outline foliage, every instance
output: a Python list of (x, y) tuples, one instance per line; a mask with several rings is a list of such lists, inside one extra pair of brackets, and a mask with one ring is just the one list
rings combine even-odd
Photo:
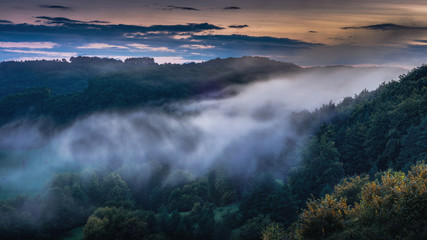
[(307, 207), (299, 216), (298, 221), (297, 236), (303, 239), (320, 239), (325, 238), (329, 236), (333, 233), (340, 230), (345, 229), (344, 220), (345, 220), (349, 210), (345, 200), (344, 199), (338, 200), (327, 194), (325, 197), (320, 200), (316, 200), (310, 199), (307, 203)]
[(329, 131), (320, 136), (315, 136), (309, 143), (302, 155), (302, 161), (300, 167), (289, 174), (289, 184), (293, 192), (297, 194), (300, 200), (307, 199), (310, 195), (319, 196), (324, 193), (330, 191), (329, 189), (340, 181), (344, 174), (342, 165), (339, 161), (339, 157), (340, 155), (335, 146), (335, 144), (328, 135), (333, 134)]
[(286, 224), (290, 224), (293, 219), (295, 219), (297, 211), (297, 203), (288, 186), (279, 182), (271, 176), (266, 175), (252, 181), (252, 183), (243, 194), (240, 206), (240, 210), (241, 210), (245, 219), (253, 218), (260, 214), (268, 215), (272, 220)]
[(96, 210), (89, 218), (83, 230), (84, 232), (84, 240), (94, 240), (98, 239), (101, 240), (140, 239), (145, 235), (146, 223), (141, 219), (139, 212), (135, 211), (127, 210), (122, 208), (110, 207), (104, 207)]
[(341, 183), (337, 185), (334, 187), (334, 191), (332, 195), (334, 198), (339, 199), (345, 198), (348, 205), (354, 205), (355, 203), (360, 201), (360, 194), (362, 190), (365, 185), (369, 180), (369, 176), (354, 176), (356, 177), (352, 177), (344, 178)]
[(267, 216), (261, 214), (253, 218), (247, 220), (230, 238), (232, 240), (258, 240), (262, 237), (261, 235), (262, 229), (266, 228), (268, 226), (272, 223), (271, 219)]
[[(427, 166), (421, 163), (413, 166), (417, 161), (426, 160), (427, 88), (427, 66), (422, 66), (401, 77), (400, 81), (382, 84), (377, 90), (370, 92), (365, 90), (353, 97), (348, 97), (338, 104), (330, 102), (312, 112), (305, 111), (291, 115), (297, 134), (304, 135), (314, 131), (313, 135), (301, 150), (298, 166), (289, 173), (285, 180), (282, 175), (257, 174), (240, 179), (230, 176), (226, 169), (215, 169), (205, 176), (184, 178), (172, 184), (167, 178), (173, 173), (170, 167), (157, 162), (149, 166), (143, 164), (98, 170), (56, 174), (41, 193), (31, 197), (25, 195), (0, 202), (0, 239), (56, 239), (72, 229), (84, 226), (84, 239), (261, 239), (426, 239), (427, 235), (425, 228), (427, 212), (426, 182)], [(270, 73), (282, 73), (301, 70), (294, 65), (275, 62), (264, 58), (216, 59), (201, 64), (157, 65), (148, 59), (132, 59), (126, 62), (108, 59), (79, 57), (72, 59), (71, 63), (42, 61), (0, 63), (0, 82), (4, 83), (0, 89), (0, 125), (24, 117), (33, 120), (43, 116), (61, 126), (84, 114), (107, 109), (124, 109), (143, 106), (161, 106), (165, 103), (208, 94), (234, 84), (246, 84)], [(297, 211), (306, 201), (307, 205), (298, 215)], [(388, 168), (402, 171), (381, 172)], [(7, 85), (11, 80), (16, 78), (16, 84)], [(290, 227), (284, 235), (282, 227)]]
[(277, 223), (272, 223), (262, 230), (262, 240), (284, 240), (285, 234), (283, 227), (282, 227)]
[[(409, 173), (388, 171), (383, 174), (380, 180), (372, 181), (365, 183), (360, 194), (360, 198), (353, 207), (348, 207), (345, 198), (338, 200), (332, 195), (327, 195), (319, 200), (308, 200), (307, 207), (299, 216), (296, 229), (296, 237), (299, 239), (425, 239), (427, 235), (425, 227), (427, 223), (427, 165), (423, 163), (419, 163), (411, 168)], [(335, 188), (340, 191), (343, 187), (343, 186)], [(359, 181), (356, 179), (351, 182)]]
[[(18, 117), (30, 115), (35, 118), (46, 116), (51, 118), (59, 125), (67, 124), (78, 117), (95, 111), (117, 109), (123, 110), (140, 106), (160, 106), (165, 103), (213, 93), (233, 84), (246, 84), (263, 78), (271, 74), (291, 73), (301, 69), (292, 63), (283, 63), (260, 57), (245, 57), (239, 58), (217, 59), (197, 64), (193, 63), (181, 65), (175, 64), (156, 65), (151, 58), (128, 59), (124, 62), (113, 59), (104, 59), (93, 57), (73, 57), (69, 61), (44, 61), (6, 62), (0, 63), (0, 113), (0, 124), (12, 121)], [(33, 88), (40, 89), (49, 89), (53, 91), (48, 97), (40, 98), (34, 102), (28, 100), (32, 97), (27, 95)], [(20, 111), (10, 113), (11, 109)]]

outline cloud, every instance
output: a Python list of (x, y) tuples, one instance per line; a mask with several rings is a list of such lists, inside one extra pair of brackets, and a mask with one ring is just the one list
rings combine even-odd
[(199, 63), (203, 61), (204, 60), (192, 60), (186, 59), (182, 57), (171, 56), (168, 56), (164, 57), (154, 57), (156, 63), (162, 64), (169, 63), (178, 64), (182, 64), (186, 63), (193, 62)]
[(0, 42), (0, 48), (21, 48), (40, 49), (50, 49), (56, 46), (59, 46), (59, 44), (51, 42)]
[(63, 52), (55, 52), (45, 51), (27, 50), (21, 50), (9, 49), (5, 49), (2, 51), (14, 53), (29, 54), (34, 54), (47, 56), (59, 58), (69, 58), (75, 56), (77, 56), (77, 53)]
[(382, 23), (384, 24), (379, 24), (362, 26), (344, 27), (341, 28), (345, 30), (354, 29), (374, 30), (379, 31), (391, 31), (410, 30), (427, 30), (427, 27), (412, 26), (408, 26), (390, 23)]
[(287, 38), (261, 37), (250, 36), (244, 35), (235, 35), (194, 35), (191, 39), (195, 40), (199, 40), (207, 45), (212, 45), (229, 51), (234, 50), (245, 51), (247, 54), (260, 55), (260, 51), (265, 51), (265, 55), (271, 51), (278, 51), (282, 52), (294, 49), (300, 49), (312, 47), (317, 46), (321, 46), (322, 44), (311, 43)]
[(38, 19), (45, 20), (46, 22), (46, 24), (86, 24), (90, 25), (91, 24), (103, 24), (110, 23), (107, 21), (102, 21), (98, 20), (90, 21), (85, 21), (75, 20), (63, 17), (51, 17), (43, 16), (39, 16), (35, 18)]
[(105, 21), (93, 20), (95, 21), (90, 21), (87, 23), (100, 23), (104, 24), (111, 23), (109, 21)]
[[(112, 24), (98, 24), (102, 21), (91, 21), (87, 22), (65, 18), (57, 18), (40, 16), (38, 19), (43, 20), (43, 24), (0, 24), (0, 35), (3, 41), (18, 42), (26, 39), (30, 39), (48, 41), (60, 43), (64, 47), (70, 47), (75, 48), (90, 43), (103, 43), (111, 45), (115, 45), (126, 46), (126, 44), (137, 43), (149, 45), (164, 46), (171, 48), (178, 47), (184, 44), (190, 44), (192, 34), (213, 30), (220, 30), (224, 28), (208, 23), (192, 23), (173, 25), (156, 25), (146, 26), (128, 25), (120, 24), (116, 25)], [(0, 56), (0, 60), (6, 59), (5, 56)]]
[(427, 45), (427, 40), (413, 40), (412, 43), (414, 45)]
[(71, 10), (71, 8), (69, 7), (57, 5), (39, 5), (40, 8), (56, 9), (61, 10)]
[(172, 38), (178, 40), (187, 39), (191, 38), (191, 35), (187, 34), (180, 34), (172, 36)]
[(36, 19), (46, 20), (47, 22), (45, 23), (50, 24), (79, 24), (88, 23), (83, 21), (77, 20), (73, 20), (68, 18), (62, 17), (55, 17), (41, 16), (37, 16)]
[(183, 48), (196, 49), (210, 49), (215, 47), (216, 46), (209, 45), (193, 44), (188, 44), (180, 46)]
[(245, 28), (249, 27), (249, 26), (245, 24), (246, 25), (231, 25), (227, 27), (231, 28), (235, 28), (238, 29)]
[(194, 11), (199, 11), (201, 10), (191, 7), (185, 7), (172, 5), (168, 5), (167, 8), (163, 9), (165, 10), (169, 10), (170, 11), (175, 10), (179, 10)]
[(186, 33), (191, 32), (200, 32), (208, 30), (220, 30), (224, 29), (224, 28), (214, 25), (207, 23), (188, 23), (185, 25), (153, 25), (149, 27), (145, 27), (147, 28), (147, 32), (150, 31), (159, 31), (178, 32), (182, 32)]
[[(35, 154), (30, 154), (27, 160), (28, 164), (27, 168), (17, 167), (2, 176), (2, 187), (6, 183), (11, 186), (32, 184), (35, 179), (47, 180), (53, 172), (75, 164), (76, 169), (90, 167), (101, 167), (118, 160), (116, 167), (131, 167), (134, 174), (144, 168), (148, 176), (150, 164), (156, 161), (169, 167), (172, 172), (177, 169), (187, 170), (196, 176), (204, 174), (220, 164), (234, 176), (249, 176), (258, 171), (273, 171), (282, 175), (286, 173), (287, 168), (295, 164), (292, 150), (304, 142), (291, 123), (291, 111), (312, 110), (331, 100), (340, 101), (343, 97), (356, 94), (368, 86), (377, 87), (382, 81), (387, 81), (401, 73), (396, 73), (391, 69), (369, 68), (337, 68), (326, 71), (314, 70), (288, 76), (267, 79), (235, 90), (239, 93), (227, 98), (211, 99), (204, 99), (175, 104), (176, 114), (168, 110), (157, 109), (153, 110), (143, 109), (126, 112), (95, 113), (74, 122), (62, 129), (54, 132), (50, 139), (44, 139), (40, 125), (31, 120), (17, 126), (11, 124), (0, 127), (0, 148), (30, 147), (34, 144), (46, 143), (45, 147), (38, 148)], [(18, 158), (15, 153), (4, 156), (12, 161)]]
[(128, 46), (141, 50), (157, 52), (176, 52), (174, 51), (176, 50), (165, 47), (153, 47), (146, 44), (132, 43), (134, 44), (128, 44)]
[(8, 20), (0, 20), (0, 24), (13, 24), (13, 22)]
[(61, 56), (56, 57), (38, 56), (32, 57), (28, 57), (29, 56), (25, 57), (19, 57), (7, 59), (6, 61), (19, 61), (17, 62), (24, 61), (38, 61), (42, 60), (49, 61), (53, 61), (57, 60), (68, 59), (68, 57), (59, 57)]
[(227, 10), (239, 10), (242, 8), (235, 6), (227, 6), (229, 7), (225, 7), (222, 9)]
[[(158, 57), (154, 56), (155, 62), (159, 64), (171, 63), (174, 64), (182, 64), (186, 63), (193, 62), (199, 63), (204, 61), (203, 60), (199, 60), (187, 59), (183, 57), (179, 56), (166, 56)], [(129, 58), (139, 57), (138, 55), (136, 56), (128, 55), (124, 56), (112, 55), (86, 55), (84, 56), (91, 57), (108, 58), (117, 59), (123, 61), (124, 61)]]
[[(52, 24), (61, 25), (64, 27), (69, 27), (68, 29), (60, 28), (59, 31), (70, 30), (75, 31), (82, 30), (99, 30), (111, 33), (116, 32), (120, 32), (123, 36), (123, 33), (134, 33), (132, 32), (144, 33), (160, 31), (169, 32), (199, 32), (207, 30), (220, 30), (224, 29), (224, 28), (207, 23), (188, 23), (184, 25), (180, 24), (176, 25), (153, 25), (149, 26), (127, 25), (123, 24), (115, 25), (100, 25), (100, 23), (108, 23), (110, 22), (97, 20), (91, 21), (87, 21), (75, 20), (67, 18), (61, 17), (56, 17), (38, 16), (37, 19), (45, 20), (48, 27), (51, 27), (51, 31), (57, 27), (61, 27), (61, 26), (49, 26)], [(40, 25), (18, 24), (18, 26), (37, 29), (36, 28)]]
[(130, 49), (127, 47), (118, 45), (114, 45), (103, 43), (89, 43), (84, 45), (76, 48), (81, 49), (106, 49), (110, 48), (125, 49)]

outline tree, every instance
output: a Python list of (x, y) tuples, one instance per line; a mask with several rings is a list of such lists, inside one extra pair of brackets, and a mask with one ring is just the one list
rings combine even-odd
[(338, 200), (327, 194), (325, 197), (320, 200), (316, 200), (310, 199), (307, 203), (307, 207), (300, 215), (298, 219), (298, 227), (296, 230), (297, 236), (302, 239), (321, 239), (326, 238), (331, 235), (337, 231), (344, 229), (345, 225), (344, 222), (349, 211), (348, 207), (344, 199)]
[(267, 216), (261, 214), (253, 218), (247, 220), (238, 230), (238, 234), (232, 235), (231, 239), (233, 240), (237, 239), (252, 240), (259, 240), (261, 237), (261, 230), (265, 228), (272, 223), (271, 219)]
[(141, 213), (135, 211), (127, 210), (123, 208), (109, 207), (104, 207), (96, 210), (89, 218), (83, 230), (84, 234), (84, 240), (117, 240), (138, 239), (142, 239), (146, 234), (146, 224), (141, 218)]
[(294, 171), (289, 173), (289, 183), (293, 192), (298, 195), (300, 200), (305, 200), (312, 194), (317, 197), (326, 190), (337, 184), (344, 175), (343, 167), (339, 160), (340, 155), (337, 150), (334, 143), (329, 136), (331, 132), (327, 131), (319, 136), (314, 136), (312, 140), (309, 143), (306, 149), (302, 154), (301, 166)]
[(419, 163), (411, 168), (409, 173), (388, 171), (382, 174), (381, 179), (364, 183), (353, 206), (347, 206), (346, 198), (336, 199), (344, 193), (347, 185), (359, 185), (351, 188), (360, 188), (360, 184), (368, 179), (356, 178), (335, 188), (337, 192), (317, 200), (311, 199), (307, 202), (307, 207), (303, 210), (294, 226), (294, 236), (291, 231), (288, 235), (298, 239), (406, 239), (427, 239), (427, 217), (427, 164)]
[(262, 240), (284, 240), (285, 236), (285, 233), (283, 227), (282, 227), (277, 223), (275, 223), (273, 222), (262, 230)]
[(245, 219), (250, 219), (260, 214), (267, 215), (274, 221), (281, 222), (286, 225), (290, 224), (292, 220), (290, 219), (295, 219), (297, 211), (297, 203), (288, 185), (281, 183), (276, 179), (269, 175), (264, 175), (254, 180), (253, 179), (250, 187), (244, 193), (239, 207)]
[(371, 167), (371, 163), (366, 153), (366, 145), (365, 147), (366, 139), (366, 133), (367, 129), (362, 123), (358, 122), (355, 124), (350, 126), (346, 129), (344, 142), (341, 145), (340, 151), (341, 155), (340, 159), (342, 160), (346, 175), (360, 174), (368, 171)]
[(104, 200), (104, 205), (111, 206), (120, 207), (124, 207), (128, 208), (134, 206), (134, 204), (130, 190), (127, 185), (127, 183), (123, 180), (119, 174), (115, 173), (111, 173), (104, 178), (102, 188), (102, 192)]
[(402, 168), (406, 170), (412, 165), (418, 161), (421, 161), (427, 159), (427, 114), (423, 119), (419, 125), (410, 127), (407, 131), (407, 135), (403, 136), (402, 143), (402, 148), (400, 152), (396, 166), (398, 169)]

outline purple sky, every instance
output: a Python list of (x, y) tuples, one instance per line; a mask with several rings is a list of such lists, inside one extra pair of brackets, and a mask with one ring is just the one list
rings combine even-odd
[(427, 6), (424, 1), (413, 0), (403, 1), (356, 0), (352, 1), (324, 0), (220, 0), (216, 1), (174, 0), (67, 0), (49, 1), (15, 0), (0, 2), (0, 61), (10, 60), (67, 58), (80, 55), (121, 58), (136, 56), (152, 56), (159, 62), (173, 62), (202, 61), (218, 57), (238, 57), (248, 55), (265, 56), (277, 60), (293, 62), (303, 66), (340, 64), (363, 65), (378, 65), (417, 66), (427, 61)]

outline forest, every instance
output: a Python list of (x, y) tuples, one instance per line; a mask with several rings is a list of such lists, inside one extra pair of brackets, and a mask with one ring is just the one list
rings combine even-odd
[[(316, 68), (303, 68), (291, 63), (285, 63), (258, 57), (215, 59), (203, 63), (173, 64), (157, 65), (151, 57), (120, 60), (82, 57), (59, 61), (0, 62), (0, 136), (0, 165), (0, 239), (132, 239), (157, 240), (180, 239), (229, 240), (330, 239), (427, 239), (427, 110), (427, 66), (423, 65), (378, 86), (373, 90), (364, 90), (354, 95), (307, 110), (290, 111), (286, 118), (290, 122), (284, 130), (274, 124), (274, 132), (292, 132), (292, 137), (283, 137), (284, 141), (273, 143), (281, 148), (276, 157), (266, 154), (257, 158), (251, 171), (236, 173), (236, 169), (249, 168), (236, 159), (237, 167), (231, 163), (238, 154), (231, 151), (219, 156), (227, 156), (196, 174), (182, 162), (181, 156), (167, 151), (175, 136), (164, 130), (159, 147), (152, 151), (165, 151), (157, 155), (151, 152), (144, 162), (131, 154), (116, 154), (91, 163), (98, 155), (91, 156), (85, 150), (79, 159), (65, 165), (53, 155), (38, 162), (32, 157), (57, 144), (62, 147), (60, 139), (81, 124), (84, 132), (90, 132), (103, 118), (94, 118), (92, 114), (115, 113), (124, 118), (130, 112), (142, 109), (155, 116), (161, 113), (172, 118), (143, 117), (138, 124), (144, 126), (144, 137), (152, 141), (160, 136), (154, 134), (164, 121), (183, 132), (184, 144), (178, 146), (189, 153), (199, 139), (193, 137), (198, 135), (185, 125), (180, 125), (180, 119), (199, 114), (204, 110), (184, 111), (176, 104), (229, 99), (239, 95), (242, 87), (261, 83), (276, 76), (292, 77), (301, 74), (317, 75), (338, 69), (352, 72), (357, 70), (343, 66)], [(16, 190), (12, 181), (24, 189), (32, 184), (6, 173), (38, 165), (35, 171), (53, 163), (61, 164), (61, 169), (51, 174), (41, 173), (47, 178), (36, 191)], [(36, 140), (28, 146), (22, 143), (27, 135), (14, 144), (7, 141), (7, 134), (30, 122), (38, 124), (42, 141)], [(275, 118), (275, 114), (264, 108), (255, 118)], [(90, 141), (104, 142), (108, 145), (110, 141), (93, 133)], [(83, 142), (71, 149), (96, 147), (93, 143)], [(252, 145), (242, 145), (257, 152), (262, 143), (256, 142)], [(128, 140), (118, 139), (125, 145)], [(117, 150), (121, 153), (128, 148)]]

